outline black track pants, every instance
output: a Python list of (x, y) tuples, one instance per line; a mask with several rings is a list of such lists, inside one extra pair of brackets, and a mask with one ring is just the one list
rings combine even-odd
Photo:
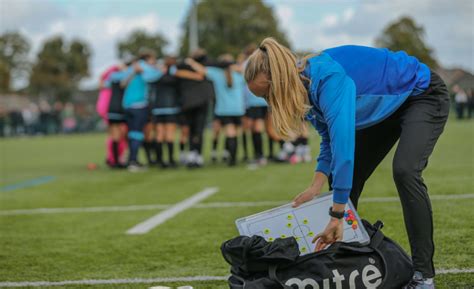
[(393, 177), (402, 205), (405, 224), (409, 239), (415, 271), (420, 271), (426, 279), (435, 275), (433, 263), (434, 250), (432, 209), (426, 186), (421, 175), (428, 163), (429, 158), (439, 137), (443, 131), (449, 112), (449, 96), (446, 86), (441, 78), (436, 74), (432, 72), (430, 87), (421, 94), (409, 97), (405, 103), (393, 114), (381, 123), (356, 132), (355, 156), (353, 184), (350, 198), (356, 207), (366, 181), (398, 140), (399, 140), (393, 160)]

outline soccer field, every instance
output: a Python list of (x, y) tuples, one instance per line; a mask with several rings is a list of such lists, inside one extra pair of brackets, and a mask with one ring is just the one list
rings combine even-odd
[[(310, 183), (314, 164), (271, 164), (258, 170), (250, 170), (243, 164), (235, 168), (228, 168), (223, 165), (209, 165), (200, 170), (162, 170), (151, 168), (147, 172), (133, 174), (126, 171), (111, 171), (104, 166), (104, 134), (94, 134), (0, 140), (1, 183), (0, 198), (0, 287), (42, 285), (42, 288), (147, 288), (154, 285), (170, 286), (191, 285), (195, 288), (226, 288), (225, 276), (229, 273), (229, 267), (222, 258), (219, 249), (222, 242), (237, 235), (234, 219), (261, 211), (289, 201)], [(472, 214), (474, 206), (474, 122), (458, 122), (451, 119), (435, 150), (424, 176), (432, 199), (435, 221), (436, 267), (441, 274), (436, 279), (438, 288), (474, 288), (474, 224)], [(373, 222), (380, 218), (385, 224), (384, 233), (409, 249), (401, 211), (391, 173), (391, 157), (387, 157), (366, 185), (359, 210), (360, 216)], [(178, 214), (145, 234), (129, 235), (125, 231), (209, 187), (219, 188), (217, 192)], [(318, 139), (312, 132), (313, 155), (317, 155)], [(98, 169), (89, 172), (86, 167), (89, 162), (99, 163)], [(27, 284), (31, 282), (48, 282)]]

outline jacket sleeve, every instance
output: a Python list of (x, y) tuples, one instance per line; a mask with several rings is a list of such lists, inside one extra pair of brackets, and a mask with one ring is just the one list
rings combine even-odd
[(163, 76), (163, 72), (157, 68), (152, 66), (148, 64), (144, 61), (140, 61), (140, 66), (143, 70), (142, 75), (143, 79), (147, 82), (153, 82), (158, 80)]
[(130, 69), (126, 69), (128, 70), (120, 71), (112, 73), (108, 81), (111, 82), (117, 82), (121, 81), (127, 77), (131, 72), (131, 70)]
[(355, 85), (352, 79), (343, 73), (336, 73), (324, 78), (318, 89), (318, 101), (323, 117), (326, 122), (326, 128), (323, 132), (322, 136), (323, 142), (321, 161), (318, 167), (322, 171), (327, 170), (328, 161), (330, 161), (330, 171), (332, 175), (332, 184), (334, 195), (333, 199), (335, 203), (345, 204), (348, 200), (352, 186), (353, 173), (354, 167), (355, 133), (355, 106), (356, 92)]
[(315, 127), (321, 137), (320, 148), (319, 157), (318, 155), (317, 162), (316, 170), (328, 176), (330, 175), (331, 171), (330, 167), (332, 159), (332, 154), (330, 146), (330, 139), (327, 125), (321, 121), (315, 120)]

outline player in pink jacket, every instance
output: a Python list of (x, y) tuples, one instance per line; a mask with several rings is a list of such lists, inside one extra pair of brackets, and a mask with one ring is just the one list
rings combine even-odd
[(127, 148), (127, 142), (125, 138), (127, 128), (124, 124), (110, 126), (108, 116), (110, 103), (112, 95), (112, 90), (109, 84), (109, 79), (112, 73), (119, 71), (121, 67), (113, 65), (100, 75), (99, 94), (96, 106), (96, 110), (99, 115), (109, 127), (109, 134), (106, 141), (106, 163), (112, 167), (121, 167), (121, 160)]

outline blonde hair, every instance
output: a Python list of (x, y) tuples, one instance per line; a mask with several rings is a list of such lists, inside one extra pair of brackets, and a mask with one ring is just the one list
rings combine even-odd
[(301, 134), (304, 128), (304, 118), (310, 106), (309, 105), (308, 92), (303, 82), (308, 80), (301, 77), (300, 73), (304, 68), (307, 58), (304, 59), (301, 67), (298, 67), (296, 56), (286, 47), (280, 44), (274, 38), (265, 38), (261, 43), (259, 48), (249, 57), (245, 71), (245, 79), (247, 83), (253, 81), (260, 73), (264, 73), (269, 80), (269, 91), (266, 99), (271, 109), (271, 118), (276, 131), (282, 138), (289, 139), (293, 138)]

